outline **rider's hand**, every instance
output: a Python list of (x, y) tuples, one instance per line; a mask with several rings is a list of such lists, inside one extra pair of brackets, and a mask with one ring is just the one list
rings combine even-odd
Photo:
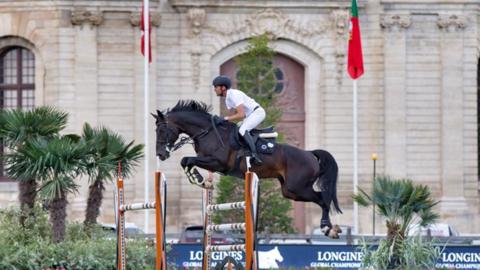
[(228, 121), (226, 120), (222, 117), (216, 116), (215, 115), (214, 120), (215, 125), (221, 125), (226, 123)]

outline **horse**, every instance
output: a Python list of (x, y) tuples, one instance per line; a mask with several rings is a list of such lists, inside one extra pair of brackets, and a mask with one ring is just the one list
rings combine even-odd
[(283, 257), (280, 253), (277, 245), (276, 247), (268, 251), (258, 251), (259, 270), (260, 269), (275, 269), (279, 268), (279, 266), (277, 262), (283, 262), (284, 258)]
[[(232, 135), (239, 131), (237, 125), (231, 122), (214, 120), (219, 116), (210, 115), (211, 107), (202, 102), (191, 100), (180, 100), (175, 106), (162, 112), (158, 110), (156, 115), (152, 114), (156, 120), (156, 154), (161, 161), (167, 160), (172, 152), (188, 143), (193, 144), (197, 156), (182, 157), (181, 164), (190, 182), (204, 185), (202, 176), (198, 172), (194, 166), (225, 175), (243, 178), (245, 172), (249, 169), (257, 174), (259, 178), (277, 178), (281, 185), (281, 190), (284, 197), (295, 201), (312, 202), (322, 207), (322, 217), (319, 225), (325, 235), (336, 239), (341, 231), (338, 226), (332, 226), (329, 215), (332, 203), (337, 213), (342, 213), (337, 200), (337, 186), (338, 166), (333, 156), (325, 150), (319, 150), (306, 151), (287, 144), (276, 144), (272, 154), (259, 154), (264, 163), (260, 165), (246, 163), (246, 156), (242, 156), (243, 149), (238, 149), (230, 142)], [(177, 142), (181, 134), (185, 134), (189, 137), (183, 137)]]

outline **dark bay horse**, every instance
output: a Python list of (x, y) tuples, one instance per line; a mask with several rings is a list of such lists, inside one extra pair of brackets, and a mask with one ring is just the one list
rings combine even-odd
[[(243, 162), (237, 162), (238, 155), (240, 150), (235, 150), (229, 143), (231, 132), (237, 132), (235, 123), (225, 122), (217, 125), (214, 120), (214, 116), (209, 113), (211, 108), (204, 103), (189, 100), (185, 101), (181, 100), (174, 107), (163, 112), (157, 110), (157, 115), (153, 115), (156, 119), (156, 154), (162, 161), (167, 159), (174, 150), (191, 141), (197, 154), (197, 157), (183, 157), (180, 163), (191, 180), (193, 170), (197, 174), (195, 166), (211, 171), (243, 178), (246, 167), (245, 157), (241, 158)], [(323, 150), (305, 151), (287, 144), (277, 144), (273, 153), (269, 155), (259, 154), (264, 163), (260, 166), (252, 165), (251, 170), (257, 174), (259, 178), (277, 178), (280, 182), (283, 196), (294, 201), (312, 202), (320, 206), (323, 211), (320, 225), (325, 234), (333, 238), (337, 238), (340, 231), (338, 226), (333, 227), (330, 221), (329, 214), (331, 203), (337, 212), (341, 213), (336, 196), (336, 188), (338, 169), (336, 161), (331, 154)], [(177, 143), (180, 134), (186, 134), (189, 138), (183, 138)]]

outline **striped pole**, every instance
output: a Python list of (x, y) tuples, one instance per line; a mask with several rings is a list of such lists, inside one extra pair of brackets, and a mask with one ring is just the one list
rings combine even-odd
[(254, 241), (255, 237), (254, 232), (254, 215), (253, 211), (254, 211), (252, 203), (252, 172), (247, 171), (245, 175), (245, 206), (246, 204), (245, 211), (246, 230), (245, 237), (245, 251), (246, 255), (245, 262), (246, 263), (245, 268), (247, 270), (256, 269), (255, 264), (256, 266), (256, 259), (253, 252), (254, 248)]
[(125, 224), (124, 211), (120, 209), (123, 207), (124, 197), (124, 192), (123, 187), (124, 189), (123, 180), (120, 173), (117, 182), (117, 212), (118, 210), (117, 217), (117, 222), (116, 226), (117, 230), (117, 270), (126, 270), (125, 264), (125, 260), (126, 256), (125, 251)]
[[(211, 211), (208, 210), (212, 203), (213, 193), (212, 189), (205, 189), (203, 195), (203, 210), (204, 224), (203, 253), (202, 270), (209, 270), (211, 262), (211, 253), (212, 251), (208, 249), (211, 245), (211, 234), (207, 233), (206, 229), (212, 221), (211, 214), (213, 214), (213, 210)], [(208, 174), (209, 175), (206, 182), (213, 182), (213, 173), (209, 171)]]
[[(211, 252), (240, 251), (244, 251), (246, 255), (245, 258), (245, 270), (258, 270), (258, 263), (256, 249), (256, 230), (258, 202), (258, 178), (254, 172), (247, 171), (245, 175), (245, 201), (219, 204), (211, 204), (212, 198), (212, 190), (205, 190), (204, 201), (204, 250), (202, 270), (210, 269), (210, 256)], [(210, 236), (216, 231), (227, 231), (225, 230), (235, 231), (233, 230), (245, 232), (245, 244), (227, 245), (211, 245)], [(245, 223), (211, 224), (211, 217), (216, 211), (231, 210), (234, 209), (244, 209)], [(225, 262), (228, 263), (227, 268), (232, 268), (231, 262)]]
[[(160, 189), (161, 189), (161, 183), (165, 183), (165, 181), (161, 181), (161, 177), (163, 176), (160, 171), (157, 170), (155, 173), (155, 211), (156, 233), (156, 270), (166, 270), (166, 253), (165, 248), (166, 248), (164, 231), (165, 232), (165, 209), (162, 205)], [(164, 187), (164, 193), (166, 191)]]
[[(120, 172), (117, 182), (116, 202), (117, 232), (117, 270), (126, 270), (126, 258), (125, 225), (125, 212), (128, 211), (155, 209), (156, 237), (156, 261), (155, 270), (166, 270), (166, 248), (165, 233), (166, 189), (166, 181), (162, 173), (158, 169), (155, 173), (155, 202), (124, 204), (124, 182)], [(161, 189), (163, 192), (164, 203), (162, 205), (162, 196)]]

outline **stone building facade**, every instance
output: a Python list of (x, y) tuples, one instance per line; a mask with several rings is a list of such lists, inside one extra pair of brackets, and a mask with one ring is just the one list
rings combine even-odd
[[(372, 186), (372, 168), (371, 153), (378, 153), (377, 173), (409, 178), (416, 182), (429, 185), (440, 202), (441, 221), (452, 224), (463, 233), (478, 233), (480, 227), (479, 206), (477, 113), (480, 6), (479, 0), (359, 0), (359, 12), (366, 74), (359, 80), (359, 186), (367, 190)], [(272, 0), (263, 1), (249, 0), (151, 0), (153, 61), (150, 65), (150, 89), (148, 102), (151, 110), (168, 108), (181, 99), (196, 99), (212, 105), (217, 114), (220, 110), (220, 100), (215, 96), (210, 84), (213, 77), (221, 73), (235, 74), (233, 58), (245, 52), (248, 38), (267, 33), (271, 39), (271, 46), (277, 54), (276, 61), (282, 73), (284, 108), (289, 112), (281, 123), (289, 141), (307, 149), (321, 148), (330, 151), (336, 158), (340, 168), (338, 194), (344, 214), (332, 216), (335, 223), (352, 225), (353, 160), (352, 149), (352, 82), (345, 72), (350, 0), (322, 0), (300, 1)], [(0, 0), (0, 58), (4, 59), (12, 48), (23, 48), (34, 55), (34, 94), (30, 106), (53, 105), (71, 113), (67, 132), (79, 132), (85, 121), (95, 125), (104, 124), (122, 134), (125, 138), (143, 142), (144, 105), (143, 88), (143, 59), (140, 53), (140, 39), (139, 20), (141, 1), (111, 0), (96, 1), (68, 0), (53, 1)], [(160, 165), (169, 182), (168, 212), (168, 231), (178, 232), (186, 225), (201, 223), (201, 193), (198, 187), (190, 185), (180, 169), (179, 160), (184, 155), (193, 153), (188, 146)], [(308, 233), (320, 223), (321, 209), (311, 204), (295, 204), (296, 224), (300, 231)], [(144, 197), (143, 171), (140, 167), (135, 177), (126, 181), (127, 200), (142, 201)], [(69, 218), (82, 220), (86, 201), (86, 180), (79, 180), (82, 185), (81, 192), (70, 199)], [(4, 180), (0, 185), (0, 205), (15, 205), (17, 186)], [(113, 222), (112, 186), (108, 188), (100, 219), (105, 222)], [(371, 232), (371, 209), (360, 209), (360, 232)], [(151, 120), (149, 158), (150, 169), (155, 167), (153, 117)], [(130, 215), (127, 220), (143, 226), (144, 213)], [(377, 231), (382, 231), (383, 225), (377, 222)], [(5, 94), (2, 107), (8, 108)]]

